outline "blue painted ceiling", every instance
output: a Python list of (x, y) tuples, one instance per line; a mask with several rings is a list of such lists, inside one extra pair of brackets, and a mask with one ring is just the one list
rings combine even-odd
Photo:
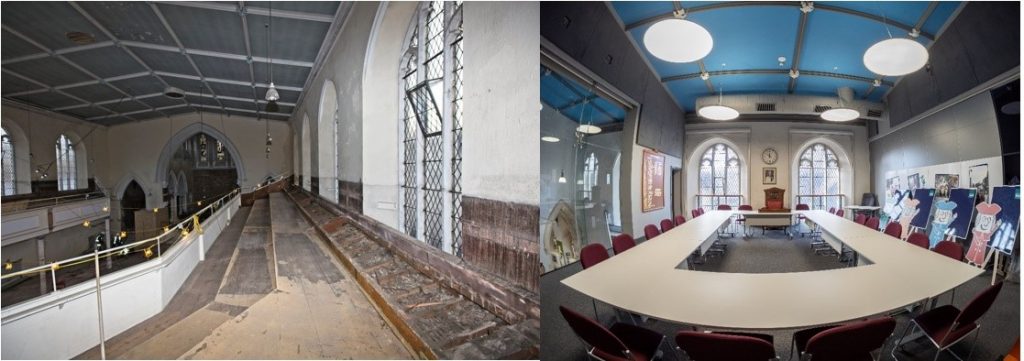
[[(693, 112), (696, 98), (712, 94), (709, 88), (729, 94), (793, 94), (834, 96), (839, 87), (852, 87), (858, 99), (880, 101), (898, 78), (875, 75), (862, 64), (863, 53), (873, 44), (889, 37), (908, 37), (909, 29), (918, 28), (922, 34), (916, 39), (927, 47), (946, 23), (950, 21), (960, 2), (935, 1), (931, 2), (898, 1), (894, 2), (861, 2), (855, 1), (813, 2), (814, 10), (807, 14), (800, 52), (796, 54), (802, 15), (800, 2), (708, 2), (704, 1), (660, 2), (617, 2), (611, 3), (629, 35), (633, 37), (661, 79), (684, 111)], [(687, 13), (685, 18), (707, 28), (715, 42), (712, 51), (701, 61), (689, 63), (674, 63), (663, 61), (651, 55), (643, 45), (643, 36), (646, 30), (658, 20), (670, 17), (678, 5)], [(788, 73), (797, 57), (800, 76), (792, 83)], [(711, 75), (707, 83), (700, 78), (701, 66)], [(777, 59), (781, 56), (787, 59), (781, 66)], [(872, 84), (877, 78), (883, 83), (877, 87)], [(685, 39), (680, 39), (680, 46), (685, 46)]]
[(568, 118), (580, 124), (604, 125), (623, 122), (626, 114), (625, 110), (606, 99), (599, 96), (591, 89), (568, 77), (564, 76), (541, 66), (541, 98), (544, 107), (552, 107)]

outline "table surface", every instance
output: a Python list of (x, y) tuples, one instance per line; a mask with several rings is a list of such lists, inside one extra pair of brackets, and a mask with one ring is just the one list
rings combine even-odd
[(701, 244), (710, 237), (737, 211), (710, 211), (631, 249), (565, 279), (562, 283), (597, 300), (624, 310), (661, 320), (690, 325), (719, 328), (760, 330), (797, 328), (845, 322), (888, 312), (944, 293), (981, 274), (983, 270), (899, 240), (824, 211), (795, 211), (791, 213), (804, 215), (824, 230), (873, 263), (868, 265), (830, 270), (766, 274), (703, 272), (676, 268)]
[(861, 210), (877, 210), (882, 208), (879, 206), (859, 206), (853, 205), (855, 206), (847, 206), (843, 207), (846, 209)]

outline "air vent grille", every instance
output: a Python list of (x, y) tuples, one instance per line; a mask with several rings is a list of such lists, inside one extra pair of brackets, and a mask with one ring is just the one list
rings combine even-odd
[(833, 108), (831, 106), (823, 105), (816, 105), (814, 108), (814, 112), (819, 113), (821, 113), (827, 110), (829, 110)]
[(872, 109), (868, 109), (867, 114), (868, 117), (881, 117), (883, 113), (881, 110)]
[(776, 104), (774, 103), (757, 103), (756, 106), (756, 110), (760, 112), (769, 112), (776, 111)]

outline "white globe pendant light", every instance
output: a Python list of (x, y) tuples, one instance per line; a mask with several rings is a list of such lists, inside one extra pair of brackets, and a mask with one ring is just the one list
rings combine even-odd
[(702, 117), (713, 120), (723, 121), (728, 120), (732, 120), (738, 118), (739, 112), (734, 108), (722, 105), (723, 90), (720, 88), (719, 100), (718, 104), (704, 106), (698, 109), (698, 114)]
[(709, 32), (703, 27), (693, 22), (677, 18), (661, 20), (648, 28), (643, 37), (644, 45), (650, 53), (661, 60), (677, 63), (685, 63), (697, 61), (708, 55), (713, 47), (713, 40)]
[(856, 119), (860, 117), (859, 111), (853, 109), (847, 108), (835, 108), (824, 111), (820, 114), (821, 118), (827, 121), (837, 121), (835, 122), (850, 121)]
[(594, 125), (586, 124), (582, 124), (578, 126), (576, 130), (581, 133), (593, 135), (594, 134), (598, 134), (603, 130), (599, 127)]
[(902, 76), (916, 71), (924, 67), (929, 58), (928, 50), (916, 40), (903, 38), (892, 38), (878, 42), (867, 49), (863, 56), (863, 60), (865, 67), (874, 73), (885, 76)]

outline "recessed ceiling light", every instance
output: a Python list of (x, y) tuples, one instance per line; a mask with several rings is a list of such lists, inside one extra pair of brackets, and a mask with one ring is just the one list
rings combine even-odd
[(176, 99), (181, 99), (185, 97), (184, 91), (176, 87), (171, 86), (167, 86), (164, 91), (164, 95), (169, 98)]
[(739, 116), (739, 112), (735, 109), (724, 105), (710, 105), (702, 107), (698, 111), (699, 115), (705, 118), (713, 120), (730, 120), (735, 119)]
[(87, 33), (83, 32), (74, 31), (65, 33), (66, 37), (73, 42), (80, 45), (86, 45), (94, 43), (95, 39), (92, 34)]
[(703, 27), (691, 21), (673, 18), (660, 21), (648, 28), (643, 37), (644, 45), (650, 53), (661, 60), (677, 63), (685, 63), (697, 61), (708, 55), (713, 47), (713, 40), (709, 32)]
[(581, 133), (588, 134), (597, 134), (601, 132), (601, 128), (593, 125), (586, 124), (582, 124), (578, 126), (576, 130)]
[(916, 71), (925, 66), (929, 58), (928, 50), (920, 43), (914, 40), (902, 38), (893, 38), (878, 42), (870, 47), (863, 55), (864, 66), (876, 74), (888, 76), (902, 76)]
[(560, 141), (560, 139), (556, 137), (552, 136), (542, 136), (541, 139), (542, 141), (554, 143)]
[(1001, 112), (1008, 115), (1015, 115), (1020, 114), (1020, 101), (1014, 101), (1001, 106)]
[(847, 108), (832, 108), (821, 113), (821, 118), (828, 121), (850, 121), (856, 119), (860, 117), (859, 111), (853, 109)]

